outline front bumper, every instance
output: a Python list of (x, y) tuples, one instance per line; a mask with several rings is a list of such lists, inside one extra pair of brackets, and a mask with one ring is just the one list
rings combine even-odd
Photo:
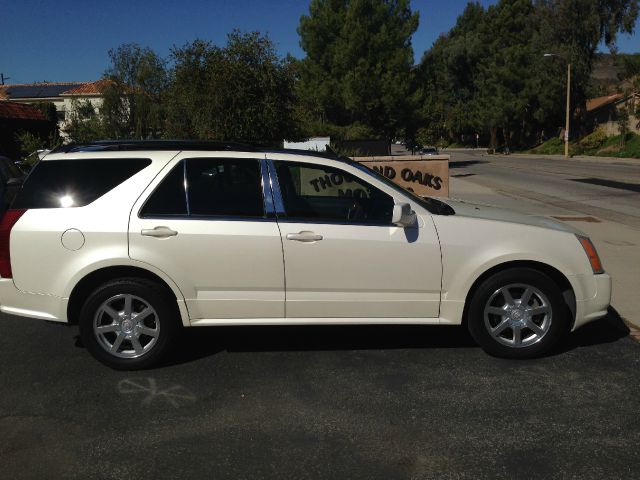
[(578, 277), (574, 277), (581, 286), (583, 295), (576, 299), (576, 316), (573, 329), (574, 330), (585, 324), (606, 316), (611, 302), (612, 280), (610, 275), (604, 273), (595, 275), (583, 275)]

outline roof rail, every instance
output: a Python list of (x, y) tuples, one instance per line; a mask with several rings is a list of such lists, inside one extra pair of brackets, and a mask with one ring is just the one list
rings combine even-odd
[(72, 143), (58, 147), (50, 153), (90, 152), (111, 151), (166, 150), (193, 150), (216, 151), (248, 151), (252, 152), (261, 150), (252, 145), (236, 142), (209, 141), (195, 140), (105, 140), (83, 143)]
[(289, 154), (311, 156), (335, 160), (343, 160), (347, 158), (330, 150), (323, 152), (311, 150), (293, 149), (273, 148), (238, 142), (208, 141), (200, 140), (135, 140), (125, 139), (123, 140), (105, 140), (83, 143), (72, 143), (55, 148), (50, 153), (98, 152), (111, 151), (170, 150), (228, 151), (236, 151)]
[(327, 150), (326, 152), (321, 152), (313, 150), (295, 149), (289, 149), (281, 148), (277, 149), (273, 148), (259, 148), (259, 151), (266, 153), (276, 153), (285, 154), (300, 155), (311, 156), (329, 159), (334, 160), (342, 160), (346, 158), (335, 153), (331, 150)]

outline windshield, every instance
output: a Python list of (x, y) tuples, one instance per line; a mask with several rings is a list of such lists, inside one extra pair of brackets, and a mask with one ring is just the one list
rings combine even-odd
[(455, 212), (452, 207), (445, 203), (432, 197), (421, 197), (410, 191), (405, 189), (378, 172), (364, 165), (347, 158), (343, 158), (344, 161), (350, 165), (384, 183), (391, 188), (402, 195), (410, 197), (410, 199), (429, 211), (431, 213), (441, 215), (453, 215)]

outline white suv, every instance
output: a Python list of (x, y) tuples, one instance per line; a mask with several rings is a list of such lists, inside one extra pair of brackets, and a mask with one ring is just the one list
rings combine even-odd
[(224, 325), (357, 324), (466, 324), (474, 339), (490, 354), (512, 357), (539, 356), (553, 347), (567, 332), (606, 314), (612, 285), (588, 237), (560, 222), (456, 201), (417, 198), (371, 170), (349, 160), (303, 152), (271, 151), (223, 143), (169, 142), (102, 142), (64, 147), (46, 156), (33, 170), (1, 221), (0, 233), (0, 310), (5, 313), (79, 325), (83, 343), (97, 359), (116, 369), (148, 368), (166, 353), (179, 328)]

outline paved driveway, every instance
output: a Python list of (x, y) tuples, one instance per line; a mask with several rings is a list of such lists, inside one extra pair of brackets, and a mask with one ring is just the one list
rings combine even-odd
[(458, 327), (288, 327), (199, 329), (185, 333), (179, 353), (161, 368), (139, 372), (115, 372), (96, 363), (78, 342), (76, 329), (15, 317), (0, 316), (0, 469), (2, 478), (154, 479), (163, 478), (232, 479), (249, 478), (388, 479), (423, 478), (640, 478), (639, 449), (640, 345), (631, 339), (621, 321), (612, 313), (607, 319), (587, 326), (571, 335), (564, 349), (549, 357), (532, 361), (509, 361), (486, 356)]

